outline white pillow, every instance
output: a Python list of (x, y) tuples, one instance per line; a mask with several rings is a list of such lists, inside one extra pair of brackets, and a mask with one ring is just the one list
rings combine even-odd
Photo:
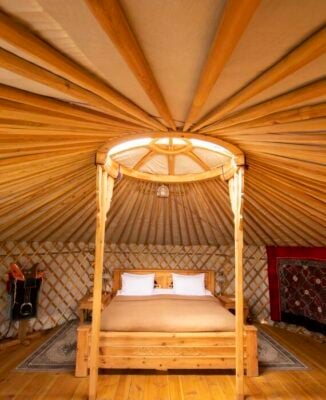
[(153, 291), (154, 287), (154, 278), (155, 274), (137, 274), (123, 273), (121, 276), (122, 281), (122, 285), (121, 294), (127, 296), (134, 296), (151, 295)]
[[(152, 294), (153, 296), (158, 295), (175, 295), (173, 288), (154, 288)], [(210, 291), (206, 289), (205, 292), (205, 296), (212, 296), (214, 295)], [(117, 293), (117, 295), (123, 295), (122, 291), (120, 290), (118, 290)]]
[(205, 289), (205, 275), (204, 273), (193, 275), (184, 275), (172, 273), (173, 281), (173, 289), (175, 294), (180, 295), (184, 295), (203, 296), (206, 294)]

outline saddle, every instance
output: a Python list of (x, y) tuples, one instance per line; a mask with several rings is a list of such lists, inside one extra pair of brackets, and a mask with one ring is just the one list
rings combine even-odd
[(34, 264), (31, 268), (22, 270), (18, 265), (13, 263), (10, 267), (8, 275), (8, 291), (11, 296), (11, 320), (18, 320), (32, 318), (36, 316), (38, 293), (44, 276), (44, 272), (38, 271), (38, 264)]

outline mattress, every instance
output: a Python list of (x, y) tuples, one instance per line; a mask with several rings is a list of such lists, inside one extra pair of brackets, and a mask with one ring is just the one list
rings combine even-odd
[(133, 332), (204, 332), (235, 331), (235, 319), (234, 315), (224, 308), (217, 298), (210, 296), (191, 296), (169, 295), (143, 296), (121, 296), (117, 295), (103, 311), (101, 317), (101, 331), (108, 331)]

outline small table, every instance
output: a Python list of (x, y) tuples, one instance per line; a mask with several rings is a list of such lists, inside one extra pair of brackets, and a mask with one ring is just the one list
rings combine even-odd
[[(234, 296), (220, 295), (215, 297), (217, 297), (221, 302), (224, 307), (235, 314), (235, 298)], [(247, 319), (249, 314), (249, 309), (247, 305), (244, 300), (244, 321), (245, 323)]]
[[(85, 314), (87, 314), (91, 313), (93, 304), (93, 295), (91, 294), (87, 294), (87, 295), (83, 297), (79, 303), (78, 308), (78, 312), (80, 321), (82, 324), (85, 320)], [(108, 305), (111, 300), (112, 297), (110, 293), (104, 293), (102, 294), (101, 305), (101, 310), (102, 310)]]

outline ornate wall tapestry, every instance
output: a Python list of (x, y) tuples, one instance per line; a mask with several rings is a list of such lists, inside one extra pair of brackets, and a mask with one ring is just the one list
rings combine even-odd
[(326, 334), (326, 248), (284, 247), (267, 247), (269, 287), (270, 293), (271, 319), (275, 321), (281, 321), (293, 324), (304, 326), (310, 330)]

